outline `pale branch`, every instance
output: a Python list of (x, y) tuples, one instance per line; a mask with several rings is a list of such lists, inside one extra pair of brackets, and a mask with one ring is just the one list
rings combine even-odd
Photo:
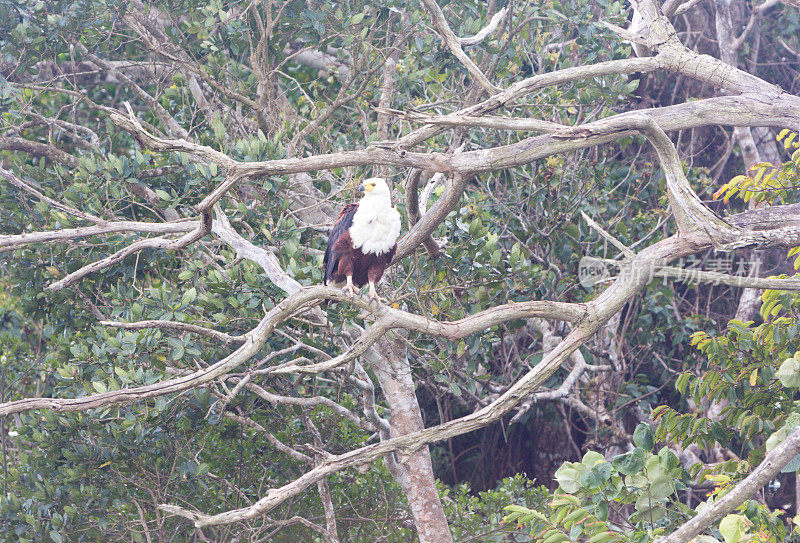
[[(410, 229), (419, 221), (421, 209), (418, 188), (423, 171), (414, 168), (411, 172), (406, 182), (405, 191), (406, 214)], [(436, 258), (441, 255), (441, 249), (430, 234), (423, 239), (422, 243), (431, 258)]]
[(692, 9), (704, 0), (689, 0), (676, 8), (672, 16), (676, 17), (682, 15), (686, 13)]
[[(231, 389), (224, 395), (215, 391), (215, 395), (219, 398), (219, 402), (208, 411), (205, 418), (208, 419), (216, 409), (217, 413), (224, 413), (226, 410), (228, 405), (251, 380), (253, 376), (253, 372), (248, 372), (246, 375), (238, 380), (233, 389)], [(221, 381), (220, 384), (225, 389), (225, 384)]]
[(255, 245), (236, 232), (219, 204), (214, 206), (215, 219), (212, 226), (212, 232), (221, 240), (232, 248), (238, 257), (248, 259), (260, 265), (272, 282), (279, 288), (288, 294), (293, 294), (302, 289), (301, 284), (282, 269), (276, 256), (271, 252)]
[(609, 233), (604, 229), (595, 221), (588, 216), (585, 212), (581, 210), (580, 214), (590, 227), (597, 231), (601, 236), (613, 245), (628, 259), (633, 258), (635, 255), (634, 251)]
[(778, 475), (783, 468), (800, 453), (800, 431), (795, 430), (784, 442), (767, 454), (763, 461), (743, 480), (735, 486), (732, 490), (716, 501), (711, 503), (698, 514), (669, 535), (658, 538), (655, 543), (686, 543), (692, 540), (725, 515), (733, 511), (746, 500), (753, 496)]
[(459, 39), (451, 29), (441, 9), (438, 5), (435, 0), (422, 0), (423, 4), (430, 14), (437, 29), (439, 35), (444, 43), (461, 63), (490, 96), (498, 92), (500, 89), (489, 81), (485, 75), (477, 65), (463, 50)]
[[(535, 392), (519, 405), (517, 411), (508, 424), (514, 424), (537, 403), (547, 401), (558, 401), (563, 400), (571, 394), (577, 382), (587, 371), (598, 372), (604, 372), (613, 371), (612, 366), (602, 365), (590, 365), (586, 363), (583, 357), (576, 357), (572, 356), (571, 358), (577, 358), (578, 360), (562, 383), (557, 389), (547, 390), (539, 392)], [(597, 410), (593, 410), (589, 411), (597, 415)], [(600, 420), (601, 423), (606, 421)]]
[(398, 241), (393, 263), (398, 262), (407, 255), (411, 253), (422, 243), (431, 238), (432, 233), (444, 220), (449, 212), (457, 206), (471, 176), (456, 174), (451, 182), (447, 183), (444, 191), (430, 210), (426, 210), (420, 220), (410, 228), (408, 233)]
[[(499, 109), (539, 89), (585, 79), (610, 75), (641, 73), (649, 73), (659, 69), (659, 61), (653, 57), (646, 58), (615, 60), (585, 66), (573, 67), (537, 75), (525, 79), (511, 85), (506, 89), (475, 105), (460, 109), (451, 115), (479, 116)], [(397, 148), (408, 149), (442, 132), (442, 128), (431, 126), (418, 129), (398, 139), (394, 144)]]
[(179, 250), (200, 239), (211, 229), (211, 214), (203, 214), (203, 220), (198, 222), (198, 226), (193, 230), (176, 239), (171, 239), (166, 237), (148, 238), (135, 242), (120, 250), (104, 258), (82, 267), (48, 286), (47, 290), (55, 292), (76, 283), (89, 274), (99, 271), (120, 262), (129, 256), (145, 249)]
[(385, 334), (389, 330), (397, 328), (445, 338), (452, 341), (468, 336), (500, 323), (521, 318), (542, 317), (571, 322), (579, 322), (587, 317), (587, 307), (583, 304), (574, 304), (558, 302), (531, 301), (527, 302), (514, 302), (493, 307), (457, 321), (447, 322), (436, 321), (422, 316), (382, 305), (376, 312), (376, 320), (345, 352), (338, 356), (322, 362), (306, 365), (286, 365), (272, 369), (266, 369), (267, 373), (278, 374), (300, 373), (311, 374), (330, 370), (341, 367), (362, 354)]
[(321, 299), (333, 297), (346, 298), (337, 288), (317, 287), (299, 292), (278, 304), (268, 312), (254, 329), (249, 332), (249, 340), (228, 356), (209, 366), (177, 378), (145, 386), (118, 390), (77, 398), (66, 399), (46, 398), (31, 398), (0, 404), (0, 416), (37, 409), (49, 409), (60, 412), (81, 411), (107, 405), (121, 404), (178, 392), (198, 387), (210, 382), (227, 373), (247, 361), (258, 353), (275, 327), (294, 314), (297, 310), (311, 302)]
[(296, 515), (286, 519), (270, 520), (269, 527), (276, 527), (264, 537), (261, 541), (270, 541), (279, 532), (286, 528), (297, 524), (301, 524), (306, 527), (319, 533), (326, 539), (326, 543), (330, 536), (330, 534), (325, 528), (314, 523), (305, 518)]
[(780, 88), (756, 76), (735, 67), (719, 59), (694, 52), (682, 44), (673, 26), (661, 12), (660, 6), (653, 0), (631, 0), (642, 15), (649, 30), (647, 41), (649, 49), (658, 52), (657, 56), (661, 68), (707, 83), (735, 94), (754, 93), (761, 94), (760, 100), (765, 101), (770, 97), (785, 94)]
[(225, 167), (233, 166), (236, 162), (227, 155), (210, 147), (198, 144), (182, 139), (169, 139), (157, 137), (148, 131), (135, 116), (128, 102), (123, 102), (129, 112), (127, 116), (115, 110), (106, 110), (110, 121), (117, 126), (131, 133), (143, 147), (162, 152), (183, 152), (207, 162), (220, 164)]
[(347, 64), (342, 62), (333, 53), (312, 49), (306, 48), (294, 50), (295, 44), (290, 44), (285, 45), (283, 53), (287, 55), (287, 59), (302, 65), (310, 67), (327, 74), (330, 73), (338, 80), (342, 82), (350, 80), (351, 69)]
[(646, 45), (646, 39), (639, 34), (605, 21), (600, 20), (599, 24), (612, 31), (633, 45)]
[(402, 327), (437, 336), (456, 339), (511, 320), (533, 316), (576, 322), (590, 315), (589, 310), (581, 304), (533, 301), (508, 304), (477, 313), (458, 321), (444, 322), (434, 320), (383, 305), (377, 308), (366, 300), (359, 297), (353, 300), (339, 289), (333, 287), (315, 286), (305, 288), (287, 297), (268, 312), (254, 329), (247, 333), (248, 340), (230, 355), (209, 366), (178, 378), (145, 386), (106, 392), (79, 398), (31, 398), (0, 404), (0, 416), (38, 409), (49, 409), (60, 412), (79, 411), (110, 405), (121, 404), (178, 392), (201, 386), (226, 374), (250, 359), (264, 346), (268, 337), (277, 326), (297, 313), (327, 299), (351, 304), (372, 313), (379, 319), (383, 317), (394, 327)]
[(78, 158), (58, 148), (51, 144), (39, 142), (17, 137), (0, 135), (0, 150), (7, 151), (19, 151), (40, 157), (44, 157), (52, 161), (74, 168), (78, 167)]
[[(67, 135), (78, 145), (96, 152), (101, 152), (99, 147), (100, 143), (99, 136), (92, 130), (88, 127), (59, 119), (58, 118), (46, 117), (35, 112), (27, 110), (23, 112), (25, 116), (33, 119), (32, 122), (47, 126), (53, 132), (57, 126), (63, 134)], [(20, 130), (16, 126), (13, 130)], [(89, 140), (84, 139), (87, 135)]]
[(443, 173), (436, 173), (431, 177), (419, 196), (419, 210), (423, 217), (428, 211), (428, 203), (436, 188), (446, 181)]
[(89, 60), (106, 70), (118, 79), (151, 109), (164, 126), (168, 127), (173, 136), (185, 139), (189, 138), (188, 133), (162, 105), (156, 98), (151, 95), (130, 78), (103, 59), (94, 54), (89, 52), (83, 44), (79, 41), (75, 41), (74, 44)]
[(110, 221), (97, 224), (93, 226), (47, 231), (34, 232), (11, 235), (0, 235), (0, 252), (11, 250), (34, 243), (48, 243), (83, 238), (98, 235), (104, 235), (125, 232), (131, 232), (161, 234), (184, 233), (197, 229), (200, 221), (190, 221), (155, 223), (132, 221)]
[[(602, 405), (596, 405), (594, 410), (588, 409), (580, 399), (579, 394), (574, 390), (579, 381), (585, 382), (584, 374), (588, 371), (594, 372), (601, 371), (613, 371), (613, 367), (587, 364), (585, 358), (578, 348), (569, 355), (568, 360), (572, 365), (570, 372), (558, 388), (534, 393), (528, 396), (516, 409), (516, 413), (509, 423), (515, 423), (536, 403), (540, 401), (561, 401), (580, 411), (604, 426), (609, 426), (613, 419)], [(537, 330), (541, 335), (542, 348), (545, 354), (557, 347), (563, 339), (561, 335), (556, 333), (553, 323), (539, 318), (533, 318), (526, 321), (526, 326)]]
[(651, 117), (630, 117), (634, 124), (647, 138), (656, 150), (662, 170), (666, 179), (670, 208), (681, 234), (686, 235), (696, 231), (703, 231), (713, 239), (715, 248), (720, 249), (732, 249), (740, 244), (749, 245), (748, 241), (742, 239), (742, 234), (740, 230), (726, 222), (711, 211), (696, 194), (685, 175), (677, 150), (666, 134)]
[(684, 8), (688, 4), (693, 4), (703, 0), (689, 0), (688, 2), (685, 0), (666, 0), (662, 6), (662, 10), (663, 14), (667, 17), (672, 17), (678, 14), (676, 10)]
[(780, 3), (780, 0), (765, 0), (765, 1), (753, 8), (750, 15), (748, 22), (745, 28), (738, 37), (736, 37), (731, 46), (734, 50), (738, 52), (744, 44), (764, 13), (771, 8)]
[(496, 116), (483, 116), (479, 117), (454, 113), (447, 115), (430, 114), (413, 110), (402, 111), (388, 108), (373, 108), (380, 114), (392, 115), (397, 116), (406, 121), (429, 125), (452, 127), (470, 126), (501, 130), (529, 131), (547, 133), (556, 132), (568, 127), (566, 125), (537, 119), (527, 118)]
[(314, 374), (339, 368), (354, 360), (359, 356), (363, 354), (383, 336), (389, 328), (385, 324), (380, 316), (372, 325), (368, 327), (356, 341), (352, 344), (348, 350), (338, 356), (325, 361), (313, 364), (303, 365), (298, 364), (282, 365), (278, 367), (266, 369), (267, 373), (275, 375), (296, 373), (305, 374)]
[(724, 285), (737, 287), (791, 291), (800, 290), (800, 280), (785, 278), (767, 278), (739, 276), (719, 272), (678, 268), (666, 266), (653, 275), (657, 277), (665, 277), (691, 283), (708, 283), (716, 285)]
[[(255, 394), (260, 398), (274, 405), (293, 405), (307, 408), (323, 406), (342, 416), (357, 426), (368, 431), (373, 431), (376, 429), (370, 423), (366, 423), (354, 413), (348, 409), (330, 399), (323, 396), (302, 397), (290, 396), (283, 396), (271, 393), (262, 387), (251, 382), (245, 382), (243, 386)], [(229, 377), (236, 382), (244, 381), (246, 377), (241, 379), (234, 377)]]
[(43, 202), (48, 204), (64, 212), (79, 218), (85, 220), (98, 224), (105, 223), (103, 219), (92, 214), (84, 212), (72, 207), (52, 199), (46, 196), (27, 182), (23, 180), (10, 171), (6, 170), (0, 166), (0, 174), (8, 180), (15, 187), (34, 196)]
[(754, 231), (769, 230), (798, 226), (800, 218), (800, 204), (785, 204), (781, 205), (772, 205), (767, 207), (745, 211), (731, 216), (725, 217), (731, 224)]
[[(765, 278), (736, 275), (720, 272), (691, 268), (687, 269), (663, 265), (659, 265), (657, 272), (653, 269), (644, 271), (651, 274), (652, 279), (661, 278), (675, 280), (690, 283), (707, 283), (715, 285), (724, 285), (745, 288), (752, 288), (791, 291), (800, 290), (800, 280), (789, 278)], [(622, 270), (621, 274), (630, 273), (628, 259), (623, 260), (605, 259), (598, 258), (593, 260), (599, 263), (617, 266)], [(791, 242), (786, 244), (791, 247)]]
[[(636, 119), (649, 118), (650, 110), (636, 110), (566, 129), (560, 132), (535, 136), (510, 145), (481, 150), (464, 152), (449, 157), (445, 154), (440, 162), (451, 171), (477, 173), (524, 165), (547, 156), (603, 144), (633, 136), (640, 132)], [(692, 127), (711, 125), (750, 126), (800, 126), (800, 98), (783, 93), (766, 99), (762, 96), (730, 96), (692, 102), (666, 108), (655, 108), (651, 110), (668, 116), (652, 118), (664, 130), (678, 130), (679, 126)], [(677, 120), (676, 115), (683, 115), (683, 121)]]
[(181, 322), (162, 320), (150, 320), (131, 322), (125, 322), (101, 320), (99, 324), (105, 326), (120, 328), (126, 330), (163, 329), (194, 333), (203, 336), (230, 344), (237, 343), (244, 343), (247, 339), (247, 334), (233, 336), (229, 334), (197, 325)]
[(508, 12), (508, 7), (504, 7), (493, 15), (488, 24), (473, 36), (469, 38), (459, 37), (456, 38), (459, 44), (463, 46), (473, 46), (479, 44), (487, 37), (494, 32), (506, 16)]
[[(637, 132), (623, 127), (632, 119), (648, 115), (647, 109), (627, 114), (623, 114), (552, 134), (533, 137), (514, 144), (488, 149), (458, 153), (450, 155), (437, 153), (414, 153), (401, 149), (411, 141), (404, 138), (390, 144), (380, 143), (366, 149), (300, 158), (281, 159), (259, 162), (237, 162), (223, 153), (183, 140), (166, 140), (149, 134), (132, 115), (126, 117), (116, 112), (108, 113), (111, 121), (135, 135), (143, 144), (159, 151), (178, 151), (187, 153), (198, 159), (219, 163), (228, 170), (226, 179), (196, 207), (200, 210), (207, 210), (225, 194), (239, 179), (249, 176), (279, 175), (350, 166), (369, 165), (385, 165), (402, 166), (436, 172), (465, 174), (503, 169), (527, 164), (545, 156), (606, 143), (633, 135)], [(667, 120), (661, 128), (670, 130), (710, 124), (727, 124), (739, 126), (784, 126), (788, 124), (800, 124), (800, 99), (784, 93), (767, 96), (761, 90), (758, 95), (718, 98), (716, 102), (704, 101), (692, 102), (659, 111), (672, 119), (672, 126)], [(611, 69), (610, 65), (586, 66), (570, 76), (588, 77)], [(641, 67), (637, 63), (647, 59), (627, 59), (627, 67)], [(540, 83), (557, 83), (558, 77)], [(566, 80), (571, 79), (564, 73), (556, 73)], [(499, 107), (506, 102), (495, 102), (493, 107)], [(414, 228), (422, 228), (423, 219)], [(440, 127), (429, 127), (436, 133)], [(411, 133), (422, 135), (425, 130)], [(419, 245), (425, 236), (415, 241)], [(402, 253), (407, 255), (407, 246)]]
[(370, 377), (359, 362), (355, 360), (354, 365), (354, 373), (358, 378), (351, 376), (347, 379), (352, 383), (361, 391), (363, 406), (362, 410), (364, 417), (378, 429), (381, 439), (388, 439), (391, 434), (389, 422), (378, 414), (375, 399), (375, 387)]

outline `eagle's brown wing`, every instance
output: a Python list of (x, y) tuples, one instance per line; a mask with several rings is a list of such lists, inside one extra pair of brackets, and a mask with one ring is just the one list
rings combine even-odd
[(323, 263), (324, 271), (324, 283), (326, 286), (334, 273), (338, 265), (340, 258), (345, 254), (341, 250), (341, 244), (337, 249), (336, 244), (340, 237), (347, 233), (352, 225), (354, 216), (358, 208), (358, 203), (353, 203), (344, 207), (331, 231), (324, 257)]

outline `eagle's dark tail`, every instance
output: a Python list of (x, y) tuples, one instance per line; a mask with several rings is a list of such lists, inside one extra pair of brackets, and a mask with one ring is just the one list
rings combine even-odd
[(328, 285), (328, 281), (332, 276), (335, 270), (337, 262), (331, 255), (331, 248), (330, 246), (326, 248), (324, 256), (323, 265), (324, 271), (323, 284), (327, 286)]

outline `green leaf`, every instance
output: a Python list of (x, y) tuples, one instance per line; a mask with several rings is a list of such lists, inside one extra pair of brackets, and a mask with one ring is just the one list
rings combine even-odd
[(589, 543), (609, 543), (612, 541), (618, 540), (620, 538), (619, 534), (615, 532), (605, 531), (596, 534), (589, 539)]
[(564, 492), (571, 493), (578, 492), (582, 487), (579, 481), (581, 474), (578, 470), (574, 468), (571, 462), (565, 462), (555, 473), (555, 478)]
[(781, 365), (775, 375), (780, 381), (783, 386), (789, 388), (800, 388), (800, 362), (793, 358), (787, 358)]
[(197, 293), (196, 288), (192, 287), (185, 292), (182, 297), (181, 304), (182, 307), (185, 307), (192, 303), (197, 297)]
[(660, 474), (654, 478), (650, 487), (650, 495), (655, 500), (661, 499), (671, 496), (675, 491), (674, 483), (672, 477), (666, 474)]
[(581, 462), (583, 464), (588, 468), (590, 468), (600, 463), (605, 461), (605, 458), (602, 454), (595, 451), (587, 451), (584, 456)]
[(730, 514), (722, 519), (719, 526), (719, 530), (723, 537), (726, 543), (737, 543), (744, 537), (746, 530), (746, 524), (747, 520), (745, 516), (734, 514)]
[(608, 462), (602, 462), (594, 466), (580, 477), (579, 482), (581, 485), (587, 488), (597, 488), (610, 479), (612, 469), (612, 465)]
[(633, 440), (635, 445), (647, 451), (652, 451), (654, 444), (654, 437), (652, 429), (649, 424), (642, 422), (636, 428), (633, 435)]
[(617, 456), (612, 459), (612, 463), (613, 467), (622, 474), (627, 475), (632, 475), (637, 473), (643, 469), (645, 464), (645, 455), (643, 449), (637, 448), (632, 451)]
[(98, 381), (93, 381), (92, 384), (93, 388), (99, 393), (104, 393), (108, 390), (106, 385), (102, 382)]

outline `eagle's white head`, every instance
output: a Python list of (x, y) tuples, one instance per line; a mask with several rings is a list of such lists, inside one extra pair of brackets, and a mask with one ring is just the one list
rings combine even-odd
[(362, 202), (368, 202), (369, 205), (383, 204), (387, 206), (391, 206), (391, 191), (385, 179), (377, 177), (373, 177), (363, 181), (359, 188), (359, 190), (363, 192)]

